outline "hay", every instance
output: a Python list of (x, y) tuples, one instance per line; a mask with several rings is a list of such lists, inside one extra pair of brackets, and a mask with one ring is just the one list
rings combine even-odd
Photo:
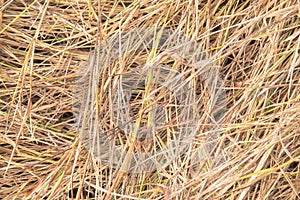
[[(244, 1), (151, 1), (50, 1), (0, 1), (0, 176), (0, 199), (22, 198), (35, 199), (66, 199), (70, 198), (85, 199), (229, 199), (300, 199), (300, 166), (300, 102), (300, 69), (299, 48), (300, 44), (299, 13), (300, 7), (298, 1), (260, 1), (256, 2)], [(132, 174), (119, 171), (91, 155), (80, 138), (76, 124), (78, 117), (74, 111), (74, 99), (78, 78), (84, 74), (78, 73), (93, 51), (111, 38), (125, 32), (150, 28), (149, 27), (163, 28), (167, 30), (179, 30), (181, 35), (197, 43), (203, 54), (208, 55), (212, 64), (218, 70), (223, 83), (222, 90), (226, 90), (226, 112), (219, 127), (217, 140), (209, 148), (209, 155), (200, 161), (194, 162), (198, 155), (194, 150), (200, 147), (213, 123), (205, 109), (212, 97), (203, 93), (199, 106), (200, 113), (197, 133), (186, 152), (167, 165), (149, 173)], [(184, 75), (189, 65), (174, 55), (161, 63), (167, 66), (182, 66)], [(127, 60), (140, 66), (152, 61), (154, 57), (140, 53)], [(196, 85), (195, 71), (189, 71), (184, 78), (191, 77), (191, 84), (199, 91), (205, 91), (205, 84)], [(108, 119), (115, 113), (107, 106), (100, 107), (107, 110)], [(101, 123), (101, 126), (113, 126)], [(163, 145), (167, 140), (158, 144)]]

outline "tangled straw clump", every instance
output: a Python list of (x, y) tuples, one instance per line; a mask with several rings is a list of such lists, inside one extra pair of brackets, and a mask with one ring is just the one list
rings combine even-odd
[[(256, 2), (244, 1), (100, 1), (15, 1), (0, 1), (0, 190), (0, 199), (26, 198), (31, 199), (113, 199), (294, 199), (299, 199), (300, 119), (300, 103), (299, 15), (300, 5), (296, 0), (276, 1), (261, 0)], [(73, 92), (87, 85), (85, 81), (79, 85), (83, 65), (88, 75), (92, 68), (118, 70), (122, 75), (113, 77), (114, 82), (108, 82), (104, 75), (116, 75), (114, 71), (99, 72), (94, 80), (107, 82), (108, 90), (95, 92), (94, 95), (103, 94), (107, 101), (99, 101), (99, 108), (109, 111), (95, 122), (90, 117), (90, 124), (98, 125), (105, 130), (113, 130), (118, 124), (112, 119), (123, 119), (118, 107), (111, 107), (123, 101), (118, 98), (129, 94), (124, 88), (132, 76), (144, 72), (136, 70), (148, 63), (161, 68), (152, 71), (161, 73), (160, 80), (167, 80), (166, 71), (173, 76), (180, 75), (182, 81), (195, 95), (199, 113), (195, 122), (196, 132), (189, 146), (166, 166), (160, 166), (150, 173), (126, 174), (128, 168), (109, 165), (87, 148), (75, 123), (90, 110), (78, 111), (82, 104), (74, 105), (74, 96), (85, 94)], [(150, 27), (171, 31), (176, 35), (197, 43), (189, 55), (167, 51), (153, 50), (153, 43), (144, 51), (125, 51), (130, 53), (122, 58), (112, 58), (113, 65), (99, 66), (99, 55), (106, 55), (100, 47), (112, 38), (136, 30), (144, 30)], [(218, 101), (208, 87), (204, 80), (215, 80), (204, 75), (214, 74), (202, 69), (217, 70), (223, 83), (215, 86), (226, 92), (226, 111), (219, 119), (211, 108), (218, 108)], [(173, 125), (157, 124), (161, 128), (149, 147), (145, 145), (141, 147), (155, 153), (175, 138), (178, 127)], [(171, 105), (182, 95), (160, 84), (150, 84), (153, 90), (160, 89), (153, 100), (161, 104), (166, 101)], [(128, 115), (134, 125), (142, 100), (139, 96), (144, 85), (135, 87), (127, 102), (134, 104)], [(131, 129), (130, 125), (107, 135), (116, 147), (128, 148), (126, 142)], [(209, 57), (209, 64), (201, 63), (201, 71), (190, 69), (188, 65), (195, 62), (187, 59), (196, 55)], [(204, 159), (198, 160), (202, 142), (207, 140), (212, 142)], [(169, 122), (180, 115), (175, 112), (177, 107), (169, 107)], [(93, 65), (86, 65), (91, 51), (95, 52)], [(223, 122), (221, 126), (217, 126), (210, 115)], [(208, 138), (211, 134), (215, 129), (218, 137)], [(149, 139), (146, 131), (139, 140)], [(132, 156), (138, 152), (136, 140)], [(169, 138), (165, 137), (168, 127), (171, 133)], [(180, 47), (180, 42), (167, 47)], [(127, 167), (133, 167), (137, 163), (131, 162)], [(167, 59), (160, 59), (165, 54)], [(114, 92), (123, 89), (122, 93)], [(87, 99), (87, 103), (95, 102)], [(152, 119), (147, 116), (143, 120)], [(154, 99), (161, 96), (162, 100)], [(142, 127), (147, 127), (145, 122)]]
[[(75, 111), (78, 117), (79, 133), (83, 143), (95, 157), (124, 172), (139, 173), (149, 172), (166, 167), (182, 154), (188, 151), (187, 147), (196, 141), (195, 137), (199, 131), (201, 123), (203, 124), (207, 118), (219, 125), (226, 106), (225, 98), (226, 94), (221, 89), (222, 83), (218, 76), (218, 71), (210, 63), (196, 42), (178, 34), (179, 30), (175, 31), (160, 29), (150, 28), (146, 29), (137, 29), (112, 37), (95, 51), (88, 62), (83, 65), (82, 73), (75, 90)], [(198, 151), (197, 156), (188, 155), (187, 160), (198, 161), (202, 159), (214, 141), (207, 140), (202, 142), (201, 148), (189, 150), (194, 153)], [(217, 131), (212, 129), (207, 134), (210, 139), (218, 137)], [(205, 85), (201, 87), (201, 77)]]

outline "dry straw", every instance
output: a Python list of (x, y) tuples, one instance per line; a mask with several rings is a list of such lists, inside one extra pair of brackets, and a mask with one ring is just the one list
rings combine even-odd
[[(299, 16), (300, 6), (297, 0), (270, 1), (164, 1), (55, 1), (0, 1), (0, 199), (191, 199), (300, 199), (300, 180), (300, 138), (300, 103)], [(189, 145), (170, 162), (146, 173), (129, 173), (136, 162), (125, 165), (114, 166), (99, 157), (87, 148), (76, 125), (77, 121), (88, 112), (87, 107), (79, 113), (74, 105), (75, 90), (79, 88), (82, 66), (87, 66), (86, 74), (97, 76), (100, 87), (93, 87), (93, 98), (89, 95), (85, 103), (97, 102), (90, 100), (104, 98), (95, 109), (107, 110), (103, 115), (94, 115), (99, 119), (89, 118), (91, 123), (105, 130), (116, 130), (108, 135), (115, 147), (124, 150), (134, 147), (131, 156), (138, 152), (137, 139), (126, 143), (132, 125), (117, 127), (114, 119), (136, 122), (135, 103), (141, 102), (140, 93), (148, 93), (140, 87), (127, 86), (137, 97), (127, 101), (126, 83), (130, 82), (133, 74), (149, 75), (137, 70), (144, 65), (146, 70), (159, 73), (160, 80), (167, 80), (167, 74), (185, 84), (192, 95), (190, 99), (198, 104), (193, 111), (199, 110), (198, 115), (187, 115), (189, 119), (197, 118), (191, 123), (197, 130)], [(180, 39), (162, 50), (154, 50), (152, 42), (147, 50), (131, 52), (123, 57), (112, 58), (113, 65), (98, 66), (103, 60), (98, 55), (106, 55), (100, 47), (115, 37), (136, 30), (146, 30), (151, 27), (188, 39), (180, 45)], [(167, 110), (158, 106), (166, 101), (171, 105), (183, 105), (175, 101), (184, 96), (179, 89), (177, 94), (163, 85), (159, 84), (148, 84), (151, 91), (158, 91), (151, 105), (158, 111)], [(165, 124), (155, 124), (155, 128), (162, 127), (155, 138), (151, 140), (148, 150), (153, 152), (164, 149), (163, 145), (177, 138), (176, 129), (181, 129), (170, 123), (169, 127)], [(226, 93), (226, 111), (220, 118), (215, 116), (219, 103), (209, 88), (219, 88)], [(204, 56), (210, 60), (206, 68), (196, 68), (188, 65), (198, 62), (187, 60), (197, 55)], [(180, 113), (175, 112), (178, 107), (169, 107), (169, 115), (157, 115), (157, 119), (162, 116), (169, 116), (168, 121), (180, 119)], [(211, 141), (204, 159), (197, 160), (203, 141)], [(129, 101), (133, 110), (122, 116), (119, 107), (113, 107)], [(177, 53), (168, 48), (182, 49), (192, 46), (196, 47), (188, 53)], [(144, 118), (144, 127), (156, 121), (151, 115)], [(222, 84), (207, 84), (204, 80), (223, 80)], [(110, 69), (115, 71), (91, 73), (91, 69)], [(208, 69), (218, 72), (218, 78), (210, 78)], [(86, 65), (91, 51), (95, 64)], [(100, 80), (107, 84), (109, 90), (101, 90)], [(214, 122), (212, 116), (222, 121), (222, 126)], [(139, 140), (147, 140), (149, 135), (145, 132)], [(186, 41), (194, 41), (197, 45), (186, 45)], [(140, 37), (147, 37), (152, 32), (148, 32)], [(104, 60), (110, 59), (112, 55), (107, 55)], [(106, 75), (115, 75), (110, 80)], [(80, 86), (85, 87), (86, 81)], [(169, 84), (177, 85), (175, 81)], [(171, 133), (168, 138), (168, 128)]]
[[(220, 131), (220, 120), (225, 113), (226, 103), (226, 94), (222, 88), (222, 84), (216, 67), (211, 65), (209, 60), (197, 42), (180, 35), (180, 30), (158, 29), (154, 28), (142, 29), (135, 29), (109, 38), (93, 52), (88, 62), (84, 63), (80, 71), (81, 75), (75, 87), (74, 96), (74, 111), (77, 117), (78, 132), (83, 143), (93, 156), (117, 170), (128, 173), (139, 173), (152, 172), (166, 167), (188, 151), (193, 152), (194, 156), (188, 155), (189, 159), (194, 165), (201, 160), (205, 159), (206, 154), (211, 151)], [(212, 126), (202, 137), (207, 139), (202, 141), (201, 147), (188, 150), (196, 140), (197, 134), (205, 118), (212, 118), (208, 122), (215, 124), (219, 130), (215, 130)]]

